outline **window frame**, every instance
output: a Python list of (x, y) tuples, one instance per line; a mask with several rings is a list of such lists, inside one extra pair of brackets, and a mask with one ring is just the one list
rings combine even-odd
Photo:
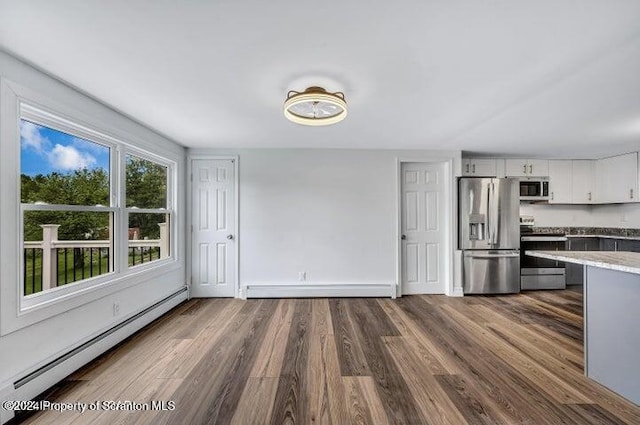
[[(29, 211), (57, 211), (102, 212), (112, 214), (111, 245), (113, 267), (109, 272), (29, 295), (24, 295), (24, 255), (18, 255), (17, 274), (18, 315), (23, 315), (64, 301), (68, 299), (95, 292), (107, 287), (120, 287), (121, 282), (127, 278), (143, 272), (148, 272), (177, 262), (175, 241), (177, 237), (175, 220), (176, 198), (174, 194), (177, 178), (177, 164), (172, 160), (146, 151), (84, 124), (79, 120), (69, 118), (64, 115), (25, 99), (18, 99), (17, 112), (17, 135), (18, 157), (21, 153), (20, 123), (24, 120), (92, 142), (109, 148), (109, 206), (96, 206), (49, 204), (45, 205), (22, 203), (20, 178), (21, 166), (17, 166), (18, 180), (18, 243), (22, 254), (24, 246), (24, 212)], [(159, 210), (132, 209), (137, 212), (161, 212), (169, 215), (169, 255), (165, 258), (130, 267), (128, 265), (128, 216), (130, 208), (126, 208), (126, 157), (129, 154), (167, 167), (167, 200), (166, 209)], [(129, 282), (125, 287), (134, 286), (136, 282)]]
[[(172, 162), (160, 157), (141, 150), (131, 148), (127, 148), (122, 155), (122, 177), (121, 181), (123, 186), (121, 203), (123, 212), (123, 221), (128, 232), (129, 216), (132, 213), (138, 213), (169, 214), (169, 254), (167, 258), (171, 258), (174, 254), (173, 240), (175, 236), (171, 229), (174, 227), (174, 195), (175, 179), (171, 177), (175, 174)], [(127, 154), (138, 158), (149, 161), (167, 168), (166, 208), (132, 208), (126, 206), (126, 164)], [(154, 267), (157, 263), (167, 259), (158, 259), (147, 263), (129, 266), (128, 263), (128, 255), (129, 241), (127, 236), (125, 242), (121, 260), (123, 265), (128, 269), (143, 270)]]

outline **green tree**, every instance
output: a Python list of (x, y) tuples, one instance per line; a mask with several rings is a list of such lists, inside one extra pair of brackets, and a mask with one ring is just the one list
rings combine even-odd
[[(154, 162), (128, 155), (126, 161), (126, 205), (130, 208), (152, 209), (167, 208), (167, 168)], [(146, 237), (152, 239), (159, 239), (159, 229), (158, 224), (166, 221), (165, 214), (149, 213), (129, 213), (129, 228), (138, 229), (138, 236), (141, 240)]]
[[(21, 178), (21, 197), (23, 203), (42, 203), (60, 205), (84, 205), (89, 206), (109, 204), (109, 177), (106, 171), (100, 168), (91, 170), (85, 168), (65, 174), (55, 172), (45, 175), (28, 176), (23, 174)], [(67, 240), (99, 239), (105, 237), (108, 232), (109, 220), (109, 213), (67, 211), (26, 211), (24, 219), (24, 240), (41, 240), (42, 236), (41, 224), (59, 224), (59, 238)]]

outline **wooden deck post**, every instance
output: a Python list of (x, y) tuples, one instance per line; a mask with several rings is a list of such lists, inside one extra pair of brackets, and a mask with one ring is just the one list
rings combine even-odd
[(58, 229), (61, 225), (48, 224), (39, 226), (43, 228), (42, 251), (42, 291), (57, 287), (57, 251), (53, 243), (58, 240)]
[(160, 259), (167, 258), (169, 255), (169, 242), (167, 222), (163, 223), (157, 223), (160, 228)]

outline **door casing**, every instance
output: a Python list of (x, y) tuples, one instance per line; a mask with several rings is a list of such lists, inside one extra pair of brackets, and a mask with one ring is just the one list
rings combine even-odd
[[(187, 204), (189, 207), (189, 213), (186, 218), (187, 226), (187, 245), (186, 249), (187, 253), (186, 258), (191, 259), (193, 252), (193, 220), (191, 208), (192, 204), (193, 180), (193, 160), (234, 160), (234, 198), (235, 233), (235, 242), (234, 246), (235, 262), (234, 266), (236, 279), (234, 293), (234, 298), (244, 298), (247, 294), (242, 294), (241, 290), (240, 263), (239, 258), (240, 236), (239, 207), (239, 155), (189, 155), (187, 166), (187, 180), (188, 184), (187, 197)], [(186, 281), (189, 288), (189, 298), (191, 298), (192, 265), (190, 261), (186, 266)]]
[(443, 243), (443, 252), (446, 257), (445, 262), (445, 269), (443, 272), (444, 286), (445, 294), (450, 296), (459, 295), (454, 286), (454, 254), (453, 250), (455, 238), (456, 217), (455, 200), (456, 197), (454, 181), (454, 166), (452, 158), (444, 157), (422, 158), (412, 158), (398, 157), (396, 160), (396, 192), (397, 196), (396, 213), (396, 295), (402, 297), (402, 242), (401, 238), (402, 232), (402, 164), (407, 162), (414, 163), (439, 163), (443, 165), (445, 179), (444, 184), (445, 211), (443, 221), (445, 236)]

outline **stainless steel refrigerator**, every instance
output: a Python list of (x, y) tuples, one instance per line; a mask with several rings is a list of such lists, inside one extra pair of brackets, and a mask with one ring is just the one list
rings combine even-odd
[(484, 294), (515, 293), (520, 291), (520, 250), (519, 207), (519, 180), (515, 178), (460, 178), (459, 183), (459, 247), (463, 252), (463, 290), (465, 294)]

